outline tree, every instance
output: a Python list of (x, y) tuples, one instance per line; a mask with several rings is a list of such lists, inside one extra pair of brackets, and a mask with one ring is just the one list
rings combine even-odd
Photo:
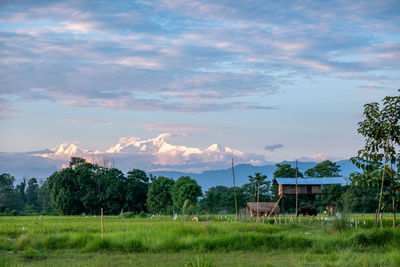
[(127, 173), (127, 179), (125, 180), (126, 184), (126, 194), (125, 198), (126, 202), (125, 208), (129, 210), (133, 210), (133, 211), (138, 213), (142, 211), (147, 211), (146, 203), (149, 186), (149, 179), (144, 171), (139, 169), (133, 169)]
[[(296, 176), (296, 168), (292, 168), (290, 164), (276, 164), (277, 168), (273, 174), (274, 176), (274, 178), (286, 178), (284, 177), (291, 178), (295, 178)], [(297, 177), (303, 177), (303, 174), (299, 171), (297, 169)]]
[(49, 182), (47, 178), (42, 184), (39, 189), (38, 196), (38, 200), (40, 205), (40, 209), (41, 213), (47, 214), (51, 214), (54, 213), (54, 209), (52, 205), (51, 206), (51, 201), (49, 189)]
[(20, 194), (21, 199), (24, 203), (24, 205), (27, 201), (25, 190), (26, 190), (26, 179), (24, 178), (22, 182), (18, 185), (17, 184), (16, 189)]
[(271, 181), (266, 180), (267, 176), (260, 173), (255, 173), (255, 175), (254, 176), (250, 175), (248, 176), (249, 180), (249, 183), (244, 185), (243, 188), (245, 192), (247, 192), (248, 198), (249, 196), (249, 201), (257, 201), (258, 185), (259, 187), (259, 201), (263, 202), (269, 200), (269, 195), (271, 188)]
[(365, 145), (352, 160), (357, 166), (365, 171), (371, 170), (371, 166), (381, 165), (381, 173), (380, 179), (377, 177), (371, 177), (372, 182), (376, 182), (380, 180), (380, 190), (378, 206), (378, 212), (381, 213), (382, 201), (383, 195), (388, 194), (391, 198), (391, 203), (393, 215), (393, 227), (396, 227), (396, 212), (399, 199), (400, 183), (399, 173), (400, 169), (400, 156), (399, 152), (400, 138), (400, 96), (388, 96), (383, 99), (382, 109), (379, 103), (375, 102), (364, 105), (364, 113), (365, 119), (358, 123), (358, 133), (364, 136), (365, 140)]
[(49, 190), (51, 198), (51, 203), (59, 213), (73, 215), (78, 214), (83, 211), (83, 207), (82, 202), (80, 199), (80, 188), (77, 177), (75, 171), (71, 168), (64, 168), (63, 170), (54, 173), (48, 178), (49, 182)]
[(174, 184), (174, 180), (172, 179), (161, 176), (153, 179), (149, 186), (147, 198), (147, 206), (149, 210), (154, 213), (159, 213), (164, 214), (172, 212), (172, 197), (171, 192)]
[(0, 175), (0, 211), (3, 212), (7, 210), (22, 210), (25, 204), (22, 198), (21, 199), (21, 194), (19, 190), (14, 189), (13, 184), (15, 180), (15, 178), (9, 174), (5, 173), (4, 173)]
[(40, 211), (40, 205), (38, 197), (39, 197), (39, 186), (37, 181), (36, 178), (32, 178), (28, 181), (28, 185), (26, 190), (26, 194), (27, 204), (33, 211), (38, 212)]
[(205, 192), (204, 196), (200, 201), (200, 209), (205, 212), (215, 214), (224, 209), (234, 213), (235, 211), (233, 188), (229, 188), (225, 186), (219, 186), (211, 187)]
[(329, 159), (318, 164), (314, 167), (307, 170), (306, 169), (305, 175), (309, 177), (319, 177), (317, 178), (326, 177), (337, 177), (341, 176), (340, 173), (341, 170), (339, 166), (335, 163), (330, 161)]
[(202, 195), (202, 191), (200, 186), (198, 185), (196, 181), (192, 179), (188, 176), (181, 176), (175, 183), (172, 190), (172, 194), (173, 204), (176, 209), (181, 210), (184, 214), (185, 209), (192, 208), (197, 204), (197, 199)]

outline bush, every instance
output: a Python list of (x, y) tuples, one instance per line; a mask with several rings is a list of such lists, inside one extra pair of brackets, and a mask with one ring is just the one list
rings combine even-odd
[(39, 251), (34, 249), (30, 247), (28, 247), (21, 255), (22, 258), (26, 260), (37, 260), (46, 258), (46, 255), (45, 255)]
[(122, 216), (124, 218), (134, 218), (135, 217), (133, 212), (124, 212)]
[(142, 218), (146, 218), (147, 216), (147, 214), (143, 211), (142, 210), (139, 214), (140, 217)]
[(15, 209), (11, 211), (10, 214), (12, 216), (17, 216), (18, 214), (18, 213)]

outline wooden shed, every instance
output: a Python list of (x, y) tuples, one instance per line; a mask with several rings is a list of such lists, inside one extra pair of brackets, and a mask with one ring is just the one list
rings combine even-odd
[[(262, 217), (263, 216), (268, 216), (271, 212), (273, 209), (273, 213), (271, 214), (276, 214), (280, 212), (280, 209), (278, 204), (277, 206), (275, 202), (247, 202), (246, 209), (248, 216), (253, 217), (257, 216), (257, 210), (258, 212), (258, 216)], [(275, 210), (274, 208), (275, 206)]]
[[(324, 177), (320, 178), (297, 178), (297, 190), (299, 195), (304, 195), (321, 194), (323, 186), (330, 185), (334, 184), (347, 185), (348, 183), (345, 178), (341, 177)], [(276, 178), (272, 181), (274, 185), (278, 185), (278, 196), (296, 194), (296, 178)]]

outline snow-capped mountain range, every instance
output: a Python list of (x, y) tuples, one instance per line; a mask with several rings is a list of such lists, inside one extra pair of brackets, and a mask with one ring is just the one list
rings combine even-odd
[(245, 153), (234, 149), (216, 144), (211, 145), (205, 149), (179, 145), (173, 145), (167, 142), (168, 138), (172, 137), (172, 134), (164, 133), (153, 138), (145, 139), (138, 137), (122, 137), (117, 144), (104, 151), (87, 149), (78, 145), (78, 143), (63, 143), (50, 149), (33, 153), (32, 156), (54, 160), (67, 164), (71, 157), (84, 157), (88, 162), (103, 163), (104, 159), (111, 160), (115, 163), (115, 166), (123, 170), (128, 170), (134, 168), (142, 168), (146, 170), (173, 170), (196, 171), (227, 167), (232, 157), (242, 163), (247, 163), (258, 164), (265, 163), (264, 157), (259, 155)]
[[(68, 165), (71, 157), (82, 157), (87, 160), (104, 166), (112, 162), (115, 167), (125, 172), (135, 168), (142, 169), (157, 176), (162, 175), (175, 178), (185, 175), (189, 175), (197, 180), (205, 188), (216, 185), (229, 185), (231, 181), (231, 159), (234, 158), (235, 164), (239, 164), (236, 171), (238, 184), (245, 183), (248, 175), (258, 172), (266, 173), (270, 178), (276, 168), (275, 163), (267, 162), (264, 156), (246, 153), (224, 146), (213, 144), (204, 149), (180, 145), (175, 145), (168, 143), (167, 139), (173, 136), (167, 132), (153, 138), (145, 139), (137, 137), (126, 137), (120, 138), (119, 142), (104, 151), (86, 149), (78, 143), (63, 143), (48, 150), (22, 153), (0, 153), (0, 173), (9, 173), (15, 176), (19, 182), (23, 177), (35, 177), (41, 179), (46, 178), (54, 172)], [(344, 176), (357, 169), (347, 160), (339, 161)], [(300, 162), (299, 166), (302, 171), (314, 166), (317, 162)]]
[(236, 150), (216, 144), (212, 144), (207, 148), (203, 150), (199, 148), (176, 145), (169, 144), (166, 140), (172, 134), (164, 133), (154, 138), (144, 139), (138, 137), (120, 138), (119, 142), (105, 151), (96, 150), (92, 151), (79, 146), (75, 143), (63, 143), (46, 151), (35, 153), (34, 156), (58, 160), (68, 160), (74, 156), (86, 158), (89, 162), (99, 160), (104, 157), (119, 159), (125, 158), (131, 156), (140, 155), (143, 157), (151, 158), (150, 163), (156, 166), (176, 165), (187, 164), (193, 161), (207, 163), (217, 162), (231, 156), (245, 160), (249, 159), (246, 154), (240, 151)]

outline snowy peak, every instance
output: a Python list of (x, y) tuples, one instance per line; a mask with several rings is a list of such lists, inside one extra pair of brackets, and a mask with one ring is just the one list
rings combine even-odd
[(100, 162), (102, 159), (109, 158), (117, 159), (117, 162), (122, 162), (131, 166), (139, 163), (147, 165), (151, 168), (162, 166), (197, 166), (205, 165), (208, 169), (212, 166), (225, 166), (233, 156), (242, 162), (250, 162), (255, 159), (262, 162), (264, 160), (258, 156), (247, 154), (240, 151), (216, 144), (213, 144), (204, 150), (199, 148), (181, 145), (174, 145), (167, 142), (167, 138), (174, 136), (169, 133), (163, 133), (153, 138), (144, 139), (139, 137), (126, 137), (120, 138), (118, 143), (105, 151), (90, 151), (78, 146), (77, 143), (63, 143), (51, 149), (47, 152), (35, 154), (35, 156), (61, 160), (67, 162), (72, 156), (78, 156), (94, 162)]
[(90, 153), (88, 149), (84, 149), (76, 145), (76, 143), (69, 143), (65, 142), (55, 147), (51, 148), (49, 153), (35, 154), (35, 156), (58, 159), (68, 159), (74, 156), (79, 156), (84, 157)]

